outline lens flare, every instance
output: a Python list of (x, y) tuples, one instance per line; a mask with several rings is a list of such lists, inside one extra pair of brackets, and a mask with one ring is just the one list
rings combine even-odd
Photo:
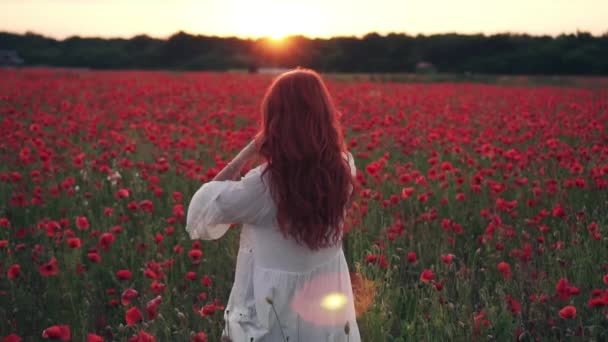
[(348, 300), (346, 296), (342, 293), (334, 292), (335, 293), (330, 293), (326, 295), (322, 298), (321, 303), (320, 302), (321, 307), (327, 310), (332, 311), (340, 310), (346, 304)]
[(354, 304), (348, 273), (338, 272), (329, 272), (327, 273), (317, 274), (296, 290), (291, 300), (291, 309), (305, 321), (311, 324), (322, 326), (343, 326), (345, 322), (355, 317)]

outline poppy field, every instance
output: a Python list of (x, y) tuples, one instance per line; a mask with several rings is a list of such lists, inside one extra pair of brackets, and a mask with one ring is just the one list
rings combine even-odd
[[(608, 89), (543, 86), (506, 86), (466, 83), (382, 83), (328, 78), (327, 82), (341, 116), (346, 141), (358, 167), (356, 198), (348, 213), (344, 245), (353, 283), (359, 327), (363, 341), (499, 341), (608, 340)], [(233, 73), (62, 70), (58, 69), (0, 70), (0, 341), (218, 341), (223, 325), (223, 310), (232, 286), (239, 231), (238, 225), (219, 241), (191, 241), (185, 230), (186, 209), (193, 193), (216, 174), (257, 132), (260, 102), (271, 76)]]

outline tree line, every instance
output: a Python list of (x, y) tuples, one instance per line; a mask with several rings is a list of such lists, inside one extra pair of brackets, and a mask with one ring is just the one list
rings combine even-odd
[(466, 35), (453, 33), (428, 35), (387, 34), (370, 33), (361, 38), (353, 37), (338, 37), (327, 39), (313, 39), (302, 36), (290, 36), (280, 42), (265, 38), (251, 39), (197, 35), (179, 32), (166, 39), (161, 39), (140, 35), (127, 39), (111, 39), (74, 37), (58, 40), (34, 33), (17, 34), (0, 31), (0, 50), (16, 50), (26, 65), (38, 65), (68, 67), (82, 67), (100, 69), (167, 69), (200, 70), (256, 69), (260, 67), (284, 67), (305, 66), (325, 72), (414, 72), (421, 61), (431, 63), (438, 72), (465, 73), (551, 75), (608, 75), (608, 32), (600, 36), (595, 36), (585, 32), (553, 36), (534, 36), (523, 34)]

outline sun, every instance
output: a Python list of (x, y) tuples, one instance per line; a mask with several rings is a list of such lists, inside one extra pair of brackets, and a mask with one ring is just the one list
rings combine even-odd
[(287, 34), (276, 33), (274, 34), (270, 34), (268, 37), (271, 41), (275, 43), (279, 43), (286, 39)]
[(298, 29), (290, 17), (288, 8), (284, 5), (278, 3), (273, 6), (265, 7), (258, 7), (254, 13), (253, 16), (257, 18), (257, 22), (255, 26), (251, 27), (253, 34), (258, 36), (267, 37), (276, 42), (280, 41), (286, 36), (296, 30)]
[(287, 36), (302, 34), (305, 35), (318, 35), (322, 31), (324, 27), (323, 23), (319, 21), (318, 15), (315, 16), (312, 10), (293, 2), (266, 0), (242, 2), (239, 7), (234, 10), (232, 17), (232, 24), (239, 33), (238, 35), (259, 38), (264, 37), (269, 38), (272, 42), (279, 43), (283, 42)]

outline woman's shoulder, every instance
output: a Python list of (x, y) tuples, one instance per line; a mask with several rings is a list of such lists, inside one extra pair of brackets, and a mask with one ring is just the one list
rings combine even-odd
[(269, 173), (264, 172), (267, 166), (267, 163), (263, 163), (251, 169), (242, 177), (241, 181), (249, 188), (254, 189), (260, 193), (268, 191), (268, 185)]
[(263, 172), (266, 167), (267, 163), (264, 163), (252, 168), (247, 172), (245, 174), (242, 179), (250, 179), (248, 178), (255, 179), (259, 179)]

